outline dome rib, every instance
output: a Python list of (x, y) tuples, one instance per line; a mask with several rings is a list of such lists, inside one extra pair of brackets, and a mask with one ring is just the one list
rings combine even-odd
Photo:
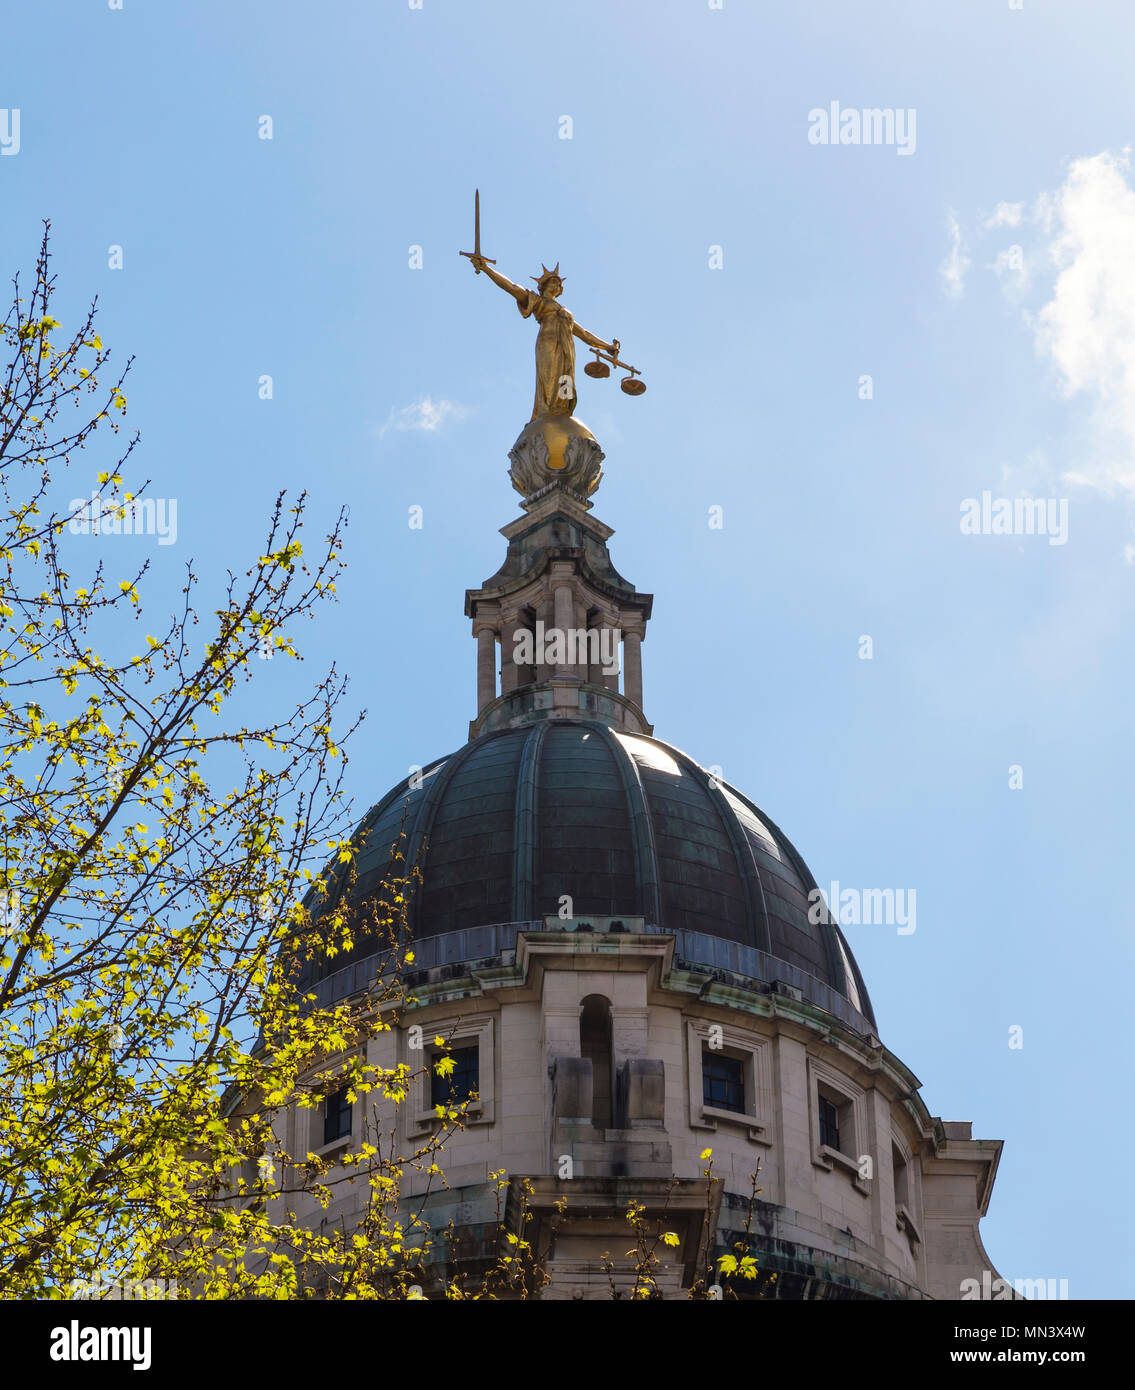
[[(709, 777), (706, 781), (705, 790), (733, 847), (745, 892), (753, 945), (772, 955), (771, 933), (769, 927), (769, 910), (756, 859), (751, 843), (730, 808), (726, 797), (716, 779)], [(704, 771), (694, 759), (675, 748), (673, 753), (678, 761), (695, 777), (705, 777)]]
[(538, 840), (539, 794), (538, 777), (540, 752), (551, 724), (545, 720), (532, 726), (524, 745), (518, 774), (514, 830), (513, 873), (513, 918), (516, 922), (533, 920)]
[[(865, 1015), (874, 1018), (866, 988), (847, 942), (837, 924), (832, 921), (829, 913), (824, 913), (819, 923), (820, 937), (823, 943), (833, 986), (846, 997), (852, 997), (844, 962), (845, 958), (853, 963), (854, 972)], [(812, 873), (794, 845), (777, 825), (743, 793), (731, 786), (730, 791), (765, 824), (789, 856), (801, 880), (810, 891), (820, 891)]]
[[(846, 975), (841, 954), (834, 938), (832, 925), (825, 912), (819, 921), (820, 934), (824, 947), (834, 987), (846, 996), (848, 992)], [(808, 867), (791, 842), (778, 826), (761, 813), (757, 812), (787, 852), (801, 880), (809, 891), (817, 890), (816, 882)], [(741, 800), (753, 810), (758, 810), (746, 796), (739, 794)]]
[[(429, 784), (423, 788), (424, 794), (418, 806), (412, 827), (407, 836), (406, 862), (407, 872), (421, 859), (423, 847), (427, 844), (445, 792), (451, 784), (456, 773), (482, 744), (469, 743), (448, 758)], [(411, 931), (414, 936), (420, 935), (423, 892), (419, 891), (412, 894), (409, 915)]]
[(626, 798), (630, 822), (635, 867), (637, 915), (642, 915), (647, 923), (664, 929), (660, 870), (651, 812), (639, 769), (633, 757), (610, 728), (598, 724), (593, 726), (600, 734), (617, 767)]

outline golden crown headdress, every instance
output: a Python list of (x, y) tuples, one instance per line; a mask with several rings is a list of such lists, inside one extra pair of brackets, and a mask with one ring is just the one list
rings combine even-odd
[(554, 269), (550, 270), (542, 263), (542, 275), (539, 277), (529, 277), (537, 283), (538, 289), (542, 292), (546, 284), (552, 279), (557, 279), (563, 286), (564, 282), (564, 278), (560, 273), (558, 261)]

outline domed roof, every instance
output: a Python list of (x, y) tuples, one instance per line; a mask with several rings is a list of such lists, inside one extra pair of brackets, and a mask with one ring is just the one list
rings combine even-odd
[(426, 967), (493, 955), (514, 942), (517, 929), (540, 929), (568, 897), (575, 927), (589, 919), (641, 918), (640, 923), (593, 923), (593, 929), (673, 932), (677, 960), (787, 988), (864, 1032), (874, 1031), (874, 1018), (863, 980), (837, 924), (810, 921), (808, 895), (816, 883), (792, 844), (754, 804), (669, 744), (586, 718), (546, 719), (485, 734), (394, 787), (366, 816), (355, 834), (363, 843), (351, 898), (363, 902), (390, 871), (390, 848), (405, 829), (407, 863), (419, 862), (423, 878), (410, 911), (417, 963)]

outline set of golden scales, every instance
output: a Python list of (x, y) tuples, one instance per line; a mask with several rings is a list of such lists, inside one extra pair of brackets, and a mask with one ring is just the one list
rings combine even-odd
[(551, 450), (550, 467), (562, 468), (564, 447), (573, 434), (594, 438), (583, 423), (572, 419), (576, 404), (574, 338), (578, 338), (594, 352), (594, 359), (584, 366), (585, 375), (600, 379), (610, 377), (612, 367), (627, 372), (619, 384), (624, 393), (639, 397), (647, 388), (637, 368), (619, 359), (619, 340), (604, 341), (575, 322), (569, 311), (557, 302), (564, 286), (558, 263), (551, 271), (544, 265), (540, 277), (533, 277), (537, 290), (531, 290), (513, 282), (495, 269), (496, 261), (482, 255), (480, 245), (479, 189), (475, 194), (474, 251), (459, 253), (470, 260), (476, 273), (485, 273), (496, 285), (513, 297), (523, 318), (534, 317), (539, 325), (536, 347), (536, 390), (529, 430), (537, 420)]

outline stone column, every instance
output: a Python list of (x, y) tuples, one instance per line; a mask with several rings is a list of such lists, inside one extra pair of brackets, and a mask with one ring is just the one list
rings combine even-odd
[(496, 697), (496, 635), (492, 626), (482, 625), (477, 628), (476, 633), (478, 645), (477, 664), (477, 691), (478, 713), (482, 712)]
[(501, 628), (501, 695), (508, 694), (521, 684), (519, 669), (514, 661), (516, 631), (523, 626), (515, 616), (503, 620)]
[(620, 687), (620, 677), (622, 669), (621, 636), (621, 623), (617, 612), (602, 610), (597, 622), (601, 635), (607, 633), (608, 649), (613, 656), (613, 661), (616, 669), (612, 675), (604, 672), (601, 665), (596, 668), (595, 682), (618, 694)]
[(642, 682), (641, 647), (642, 634), (638, 632), (625, 631), (623, 636), (624, 672), (624, 683), (623, 694), (641, 710), (643, 697)]
[[(540, 631), (541, 623), (545, 634), (543, 650), (546, 656), (547, 644), (547, 630), (556, 626), (552, 599), (550, 595), (543, 596), (536, 610), (534, 634)], [(538, 661), (534, 658), (540, 653), (534, 653), (533, 680), (537, 682), (545, 681), (555, 674), (554, 669), (544, 661)]]
[(574, 674), (582, 681), (589, 681), (589, 669), (587, 655), (587, 605), (582, 597), (576, 597), (573, 603), (573, 625), (582, 636), (577, 653), (581, 659), (574, 664), (573, 669)]
[[(574, 604), (572, 588), (567, 585), (560, 585), (554, 589), (554, 625), (561, 633), (566, 643), (569, 630), (574, 626)], [(566, 661), (556, 665), (554, 674), (558, 677), (575, 675), (575, 667)]]
[[(585, 668), (587, 681), (591, 684), (601, 686), (606, 685), (600, 662), (589, 662)], [(603, 618), (600, 616), (588, 631), (588, 639), (590, 644), (592, 632), (598, 632), (601, 638)]]

